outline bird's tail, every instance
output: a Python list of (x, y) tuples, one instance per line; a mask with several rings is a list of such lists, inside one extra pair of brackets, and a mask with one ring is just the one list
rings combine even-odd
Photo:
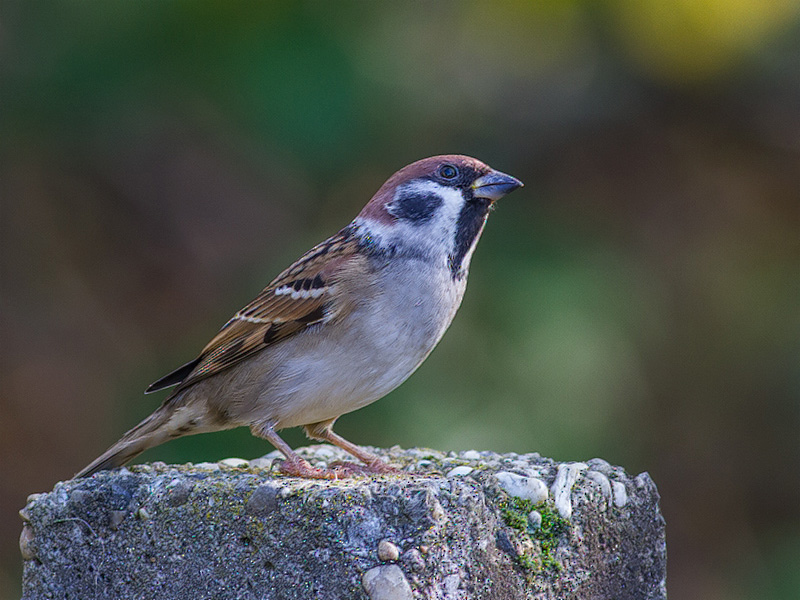
[(177, 410), (174, 404), (165, 402), (162, 406), (127, 433), (100, 456), (76, 474), (75, 478), (87, 477), (99, 471), (111, 469), (125, 464), (146, 450), (174, 438), (193, 433), (198, 433), (202, 430), (197, 427), (197, 419), (193, 419), (191, 415), (186, 414), (187, 406)]

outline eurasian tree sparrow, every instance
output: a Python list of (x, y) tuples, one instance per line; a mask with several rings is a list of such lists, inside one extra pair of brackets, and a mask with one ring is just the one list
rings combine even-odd
[[(427, 158), (407, 166), (390, 177), (349, 225), (302, 256), (223, 326), (197, 358), (148, 386), (147, 393), (177, 385), (159, 408), (75, 476), (83, 477), (124, 464), (146, 449), (180, 436), (246, 426), (286, 455), (279, 469), (289, 475), (317, 478), (335, 478), (361, 472), (396, 472), (379, 458), (335, 434), (331, 428), (339, 416), (374, 402), (396, 388), (418, 368), (443, 336), (463, 299), (471, 257), (494, 202), (523, 184), (469, 156), (449, 155)], [(330, 469), (316, 469), (291, 449), (276, 433), (280, 429), (302, 425), (310, 439), (328, 441), (360, 459), (367, 467), (346, 463)]]

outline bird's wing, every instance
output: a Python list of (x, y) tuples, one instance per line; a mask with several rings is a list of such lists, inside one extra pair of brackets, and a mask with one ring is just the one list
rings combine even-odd
[(343, 273), (349, 272), (365, 259), (358, 252), (358, 243), (346, 229), (311, 249), (282, 273), (251, 302), (232, 317), (206, 346), (198, 358), (151, 384), (146, 391), (150, 393), (179, 383), (181, 389), (226, 369), (257, 352), (313, 325), (336, 317), (345, 309), (344, 302), (337, 302), (337, 295), (331, 292), (339, 282)]

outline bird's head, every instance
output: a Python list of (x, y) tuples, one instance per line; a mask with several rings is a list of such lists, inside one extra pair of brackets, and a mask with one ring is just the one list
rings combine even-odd
[(379, 247), (398, 252), (415, 253), (432, 260), (446, 260), (455, 278), (464, 275), (469, 264), (470, 258), (492, 206), (498, 199), (523, 185), (520, 181), (513, 177), (495, 170), (477, 159), (461, 155), (441, 155), (420, 160), (401, 169), (388, 179), (359, 214), (354, 223), (362, 231), (366, 232)]

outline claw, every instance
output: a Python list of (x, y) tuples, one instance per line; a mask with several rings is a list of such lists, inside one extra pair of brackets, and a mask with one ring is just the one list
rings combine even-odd
[(281, 460), (278, 465), (278, 471), (285, 475), (303, 478), (336, 480), (342, 477), (342, 474), (337, 473), (336, 470), (325, 469), (321, 469), (314, 467), (304, 459), (298, 458), (297, 460), (291, 459)]
[(336, 480), (354, 477), (363, 477), (375, 474), (405, 474), (405, 472), (381, 461), (374, 461), (368, 465), (363, 465), (341, 461), (332, 462), (327, 470), (314, 467), (304, 459), (299, 458), (296, 460), (288, 459), (277, 462), (277, 468), (279, 472), (285, 475), (302, 478)]
[(330, 466), (336, 469), (342, 469), (351, 476), (360, 475), (365, 476), (371, 474), (406, 474), (405, 472), (377, 459), (365, 465), (340, 461), (333, 462)]

